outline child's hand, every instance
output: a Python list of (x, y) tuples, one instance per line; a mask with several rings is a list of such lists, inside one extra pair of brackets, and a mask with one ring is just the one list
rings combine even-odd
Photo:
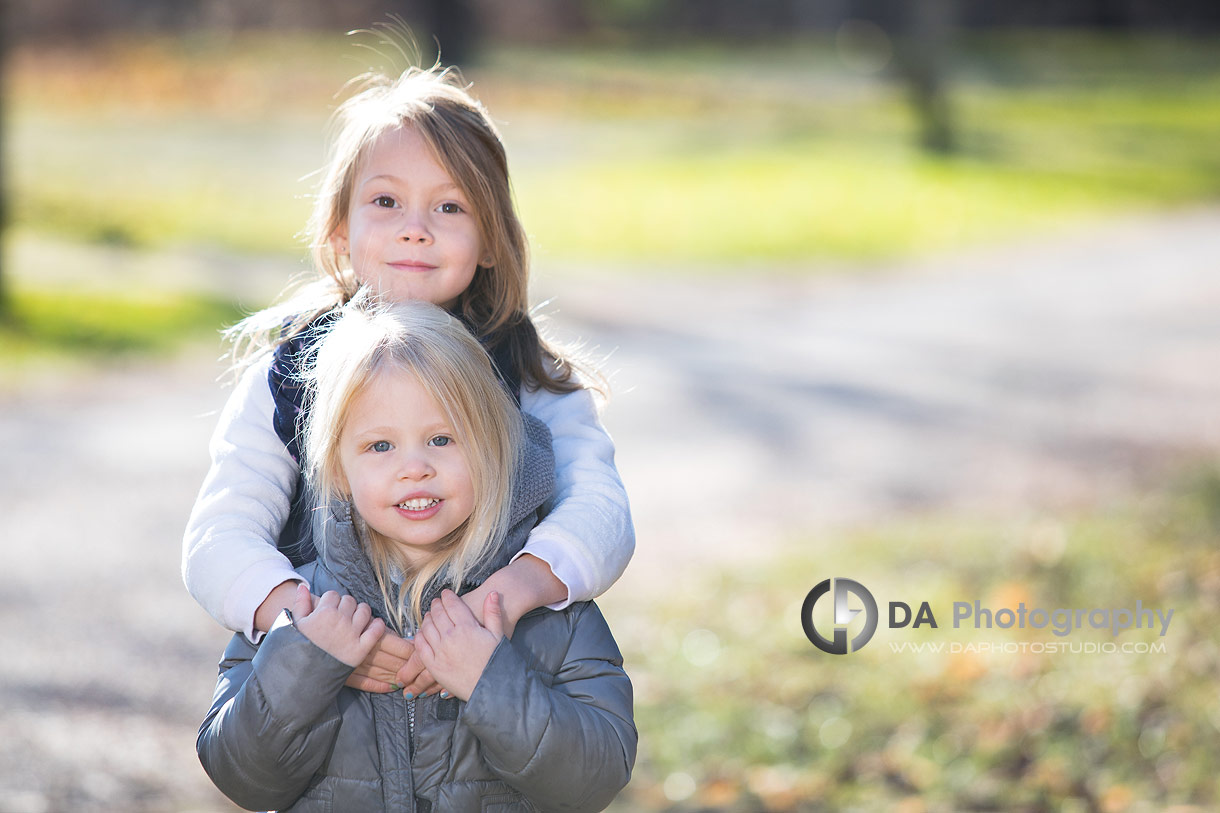
[(316, 645), (345, 664), (355, 667), (365, 659), (385, 632), (384, 621), (373, 618), (368, 604), (358, 603), (349, 595), (340, 596), (335, 590), (326, 592), (314, 603), (307, 587), (302, 583), (298, 588), (293, 610), (296, 628)]
[(401, 679), (400, 675), (411, 662), (418, 664), (411, 676), (412, 680), (423, 666), (415, 652), (414, 642), (401, 637), (387, 630), (374, 646), (371, 652), (356, 668), (346, 682), (346, 686), (362, 691), (377, 693), (386, 693), (400, 688), (410, 681)]
[[(487, 600), (493, 593), (497, 593), (497, 604), (500, 609), (499, 616), (502, 634), (511, 639), (515, 626), (515, 620), (506, 609), (503, 598), (504, 594), (485, 582), (479, 587), (464, 594), (460, 597), (479, 624), (485, 625)], [(500, 573), (505, 573), (504, 569)]]
[(416, 646), (415, 653), (405, 666), (398, 671), (396, 682), (404, 687), (403, 695), (407, 697), (422, 697), (441, 688), (424, 665), (418, 646)]
[(527, 553), (489, 576), (479, 587), (463, 595), (462, 599), (480, 623), (484, 622), (484, 607), (488, 596), (493, 592), (499, 593), (500, 614), (504, 635), (511, 639), (517, 622), (528, 612), (567, 599), (568, 591), (566, 585), (555, 576), (548, 563)]
[(407, 697), (420, 697), (440, 688), (424, 666), (412, 639), (405, 639), (387, 630), (375, 645), (370, 653), (348, 678), (345, 685), (358, 690), (374, 693), (385, 693), (401, 690)]
[(424, 620), (416, 637), (416, 646), (426, 668), (449, 693), (463, 700), (468, 700), (491, 656), (503, 635), (503, 626), (498, 592), (489, 594), (483, 608), (485, 626), (481, 625), (463, 601), (453, 591), (445, 590), (439, 599), (433, 601), (430, 611)]

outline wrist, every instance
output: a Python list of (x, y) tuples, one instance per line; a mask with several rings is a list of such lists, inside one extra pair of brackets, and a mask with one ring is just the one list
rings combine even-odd
[(254, 622), (255, 630), (261, 632), (269, 632), (276, 623), (282, 612), (289, 609), (293, 604), (296, 593), (296, 587), (300, 582), (292, 580), (286, 580), (275, 587), (268, 595), (255, 611)]
[(463, 701), (468, 702), (484, 673), (496, 649), (500, 645), (501, 636), (495, 636), (489, 633), (478, 645), (470, 650), (469, 656), (472, 667), (470, 671), (464, 675), (451, 687), (447, 687), (452, 695)]
[(268, 635), (281, 628), (288, 627), (295, 627), (295, 620), (289, 608), (284, 608), (278, 615), (276, 619), (267, 632)]
[(569, 596), (567, 586), (555, 576), (548, 562), (538, 557), (526, 553), (519, 556), (500, 572), (510, 576), (512, 594), (506, 597), (501, 590), (503, 606), (518, 610), (514, 617), (518, 618), (529, 611), (563, 601)]

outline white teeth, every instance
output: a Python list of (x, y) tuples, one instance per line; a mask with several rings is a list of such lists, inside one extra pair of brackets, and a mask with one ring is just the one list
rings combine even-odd
[(399, 507), (405, 510), (416, 511), (424, 510), (431, 507), (439, 502), (439, 499), (416, 498), (399, 503)]

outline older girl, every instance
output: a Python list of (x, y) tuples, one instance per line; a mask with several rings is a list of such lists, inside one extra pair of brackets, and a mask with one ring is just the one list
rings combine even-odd
[[(298, 443), (306, 407), (296, 375), (340, 307), (364, 284), (392, 303), (418, 299), (442, 307), (460, 319), (490, 353), (501, 384), (522, 410), (546, 422), (554, 439), (556, 486), (546, 519), (534, 528), (520, 553), (466, 599), (477, 617), (489, 592), (500, 593), (508, 631), (529, 610), (544, 606), (556, 609), (599, 595), (622, 574), (635, 543), (626, 496), (614, 465), (614, 447), (600, 424), (593, 399), (567, 361), (541, 340), (527, 312), (527, 245), (513, 206), (503, 145), (484, 108), (448, 72), (411, 70), (396, 79), (376, 75), (338, 109), (331, 155), (309, 228), (320, 279), (283, 303), (251, 317), (236, 328), (238, 345), (251, 347), (253, 357), (221, 417), (211, 445), (212, 463), (184, 534), (183, 577), (192, 595), (222, 624), (257, 641), (280, 612), (294, 601), (301, 575), (292, 568), (314, 557), (301, 471), (310, 462)], [(379, 692), (403, 686), (412, 695), (432, 687), (409, 642), (387, 634), (353, 675), (351, 685)]]

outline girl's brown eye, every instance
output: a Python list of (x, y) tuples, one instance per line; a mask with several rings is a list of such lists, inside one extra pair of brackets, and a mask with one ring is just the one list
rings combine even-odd
[(392, 198), (383, 195), (375, 198), (374, 201), (375, 205), (385, 208), (392, 208), (395, 204)]
[(445, 203), (440, 206), (441, 213), (452, 214), (456, 214), (462, 211), (460, 206), (455, 203)]

